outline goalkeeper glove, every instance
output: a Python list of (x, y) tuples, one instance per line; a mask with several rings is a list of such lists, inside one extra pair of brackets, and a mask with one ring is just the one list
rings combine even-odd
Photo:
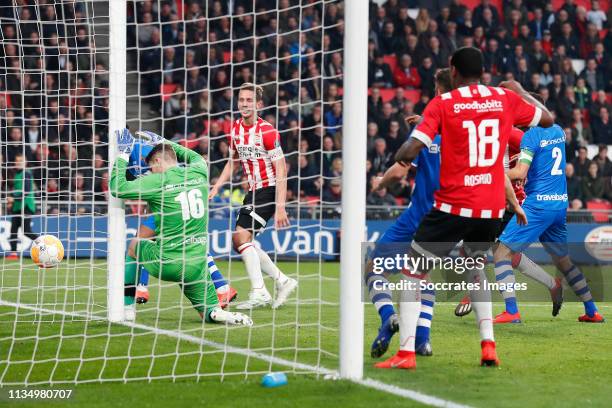
[(132, 150), (135, 141), (133, 137), (127, 128), (115, 131), (115, 135), (117, 139), (117, 150), (121, 156), (129, 156)]
[(153, 132), (147, 131), (137, 131), (136, 134), (140, 139), (149, 144), (155, 146), (163, 142), (164, 138), (161, 136)]

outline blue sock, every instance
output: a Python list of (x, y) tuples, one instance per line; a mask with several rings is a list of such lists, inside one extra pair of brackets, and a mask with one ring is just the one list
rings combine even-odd
[(518, 308), (516, 300), (516, 297), (508, 297), (504, 299), (506, 308), (506, 311), (511, 314), (515, 314), (518, 313)]
[(141, 285), (147, 286), (149, 281), (149, 273), (141, 264), (140, 266), (140, 270), (138, 284), (143, 284)]
[(594, 317), (593, 316), (598, 310), (593, 300), (591, 300), (583, 302), (585, 309), (586, 314), (590, 317)]
[(227, 281), (225, 280), (223, 276), (218, 269), (212, 256), (209, 255), (207, 259), (208, 263), (208, 266), (212, 281), (213, 281), (216, 290), (217, 289), (227, 285)]
[(389, 318), (391, 316), (396, 313), (395, 312), (394, 307), (391, 305), (383, 305), (378, 311), (382, 324), (384, 324)]
[(423, 344), (430, 341), (430, 329), (433, 316), (433, 308), (435, 304), (435, 290), (421, 290), (421, 311), (418, 320), (415, 341), (415, 347), (418, 348)]

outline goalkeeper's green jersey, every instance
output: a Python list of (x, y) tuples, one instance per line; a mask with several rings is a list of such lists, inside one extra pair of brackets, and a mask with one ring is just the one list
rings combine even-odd
[(161, 173), (154, 173), (142, 176), (133, 181), (126, 181), (126, 170), (129, 162), (123, 158), (117, 158), (112, 172), (109, 189), (114, 196), (123, 199), (140, 199), (146, 201), (155, 218), (157, 241), (162, 256), (167, 257), (187, 255), (196, 255), (200, 258), (207, 253), (208, 215), (208, 171), (206, 162), (199, 154), (180, 145), (169, 141), (164, 141), (175, 151), (179, 161), (187, 162), (185, 167), (178, 166)]

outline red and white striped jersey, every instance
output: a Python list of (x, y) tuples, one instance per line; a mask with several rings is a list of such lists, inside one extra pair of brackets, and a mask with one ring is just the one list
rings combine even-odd
[(280, 137), (278, 131), (269, 123), (258, 117), (256, 123), (251, 126), (244, 125), (242, 118), (237, 120), (233, 123), (229, 137), (230, 156), (233, 157), (235, 151), (241, 162), (243, 170), (247, 176), (249, 184), (251, 190), (272, 186), (276, 185), (276, 174), (272, 161), (283, 158), (283, 153), (280, 144)]
[(410, 135), (429, 147), (436, 134), (441, 134), (441, 155), (440, 188), (435, 194), (434, 206), (441, 211), (465, 217), (476, 218), (503, 218), (505, 203), (504, 186), (505, 182), (504, 167), (504, 157), (513, 126), (535, 126), (539, 123), (542, 113), (540, 109), (529, 104), (511, 90), (476, 84), (462, 87), (436, 97), (427, 106), (423, 114), (423, 120)]

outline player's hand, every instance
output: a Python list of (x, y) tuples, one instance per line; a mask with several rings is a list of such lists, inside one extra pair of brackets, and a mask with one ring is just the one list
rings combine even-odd
[(287, 227), (290, 225), (287, 213), (284, 206), (277, 206), (275, 213), (275, 227), (278, 231), (278, 229), (282, 229)]
[(518, 225), (527, 225), (528, 223), (527, 217), (524, 211), (521, 206), (516, 206), (514, 209), (515, 214), (517, 218), (517, 221)]
[(516, 93), (520, 94), (524, 92), (526, 92), (525, 91), (522, 86), (518, 81), (514, 80), (508, 80), (500, 83), (499, 86), (513, 91)]
[(149, 144), (154, 146), (159, 144), (163, 142), (164, 138), (161, 136), (153, 132), (147, 131), (137, 131), (136, 134), (140, 139)]
[(135, 141), (132, 135), (127, 128), (123, 128), (123, 129), (115, 131), (115, 135), (117, 142), (117, 148), (120, 154), (125, 154), (129, 155), (131, 153)]
[(213, 185), (210, 189), (209, 191), (208, 198), (210, 200), (214, 198), (218, 193), (218, 187), (215, 185)]
[(416, 114), (407, 117), (404, 119), (406, 124), (411, 125), (418, 123), (421, 119), (421, 116)]

